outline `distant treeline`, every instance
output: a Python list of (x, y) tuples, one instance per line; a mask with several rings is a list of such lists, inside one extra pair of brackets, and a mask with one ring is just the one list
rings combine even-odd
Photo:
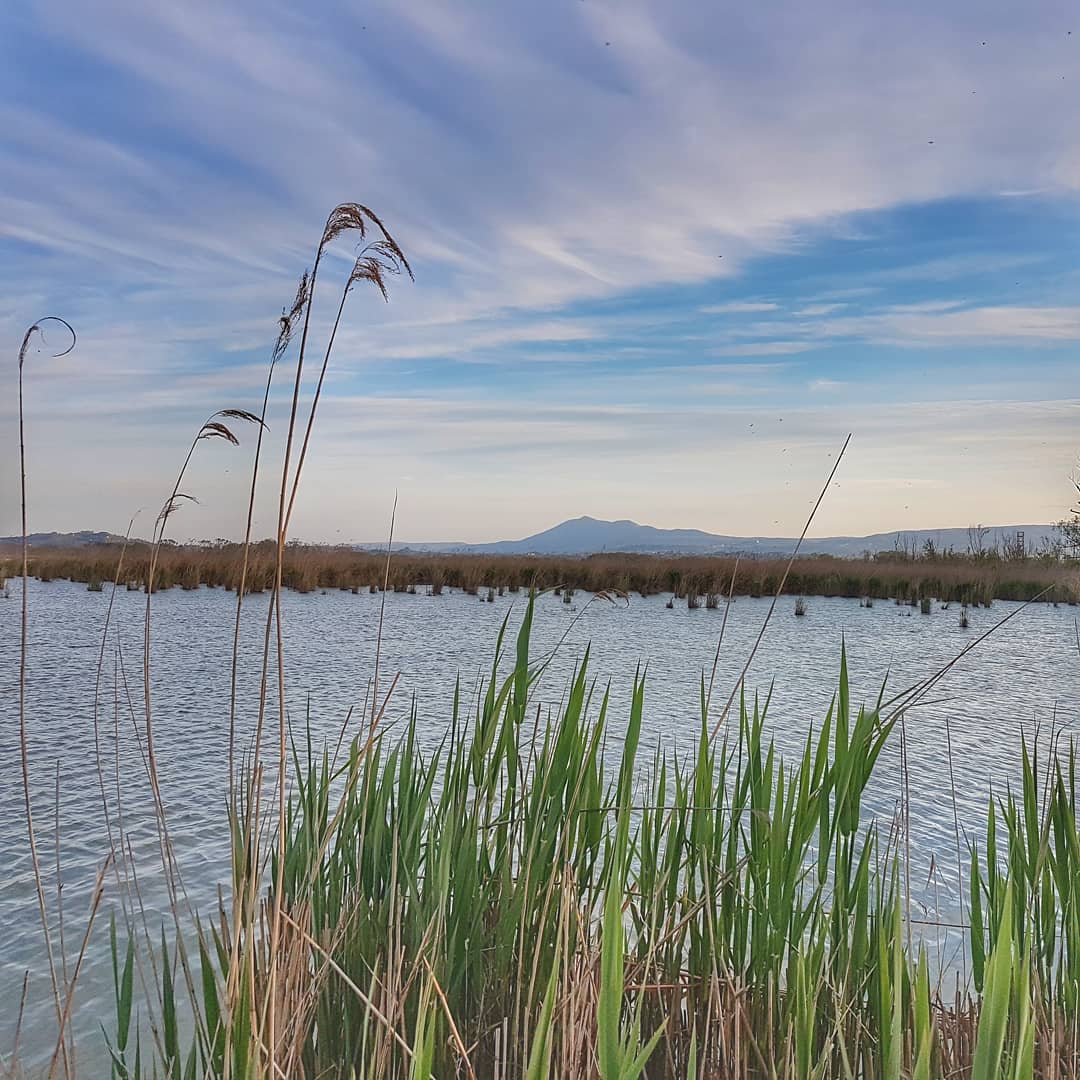
[[(713, 606), (732, 589), (739, 596), (771, 595), (778, 589), (788, 561), (783, 558), (609, 554), (581, 557), (464, 555), (402, 552), (391, 556), (388, 578), (386, 554), (347, 548), (289, 544), (284, 561), (283, 585), (299, 592), (322, 590), (377, 590), (385, 586), (398, 592), (459, 590), (474, 594), (482, 590), (570, 589), (596, 593), (674, 594), (677, 598)], [(783, 589), (788, 594), (882, 598), (916, 602), (924, 598), (971, 604), (987, 603), (994, 599), (1029, 600), (1046, 591), (1046, 601), (1075, 603), (1080, 597), (1080, 571), (1076, 563), (1049, 556), (1007, 559), (995, 553), (976, 556), (948, 554), (921, 555), (892, 551), (857, 560), (815, 555), (796, 559)], [(71, 579), (95, 589), (115, 580), (132, 589), (146, 588), (151, 548), (142, 542), (127, 546), (108, 544), (65, 550), (34, 550), (30, 557), (30, 574), (43, 580)], [(239, 587), (243, 557), (242, 544), (221, 543), (213, 545), (162, 545), (153, 588)], [(275, 546), (271, 540), (250, 547), (246, 588), (257, 593), (274, 587)], [(10, 549), (0, 554), (0, 576), (13, 577), (20, 571), (20, 555)]]

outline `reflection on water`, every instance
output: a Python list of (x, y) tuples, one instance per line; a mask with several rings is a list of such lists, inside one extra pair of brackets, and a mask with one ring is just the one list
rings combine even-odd
[[(136, 592), (116, 594), (112, 629), (101, 648), (109, 590), (97, 595), (74, 583), (31, 583), (28, 711), (35, 810), (53, 910), (57, 887), (55, 838), (59, 824), (59, 879), (71, 955), (84, 923), (91, 886), (108, 849), (103, 800), (115, 811), (118, 791), (150, 918), (163, 907), (156, 833), (137, 724), (143, 721), (142, 633), (145, 597)], [(1039, 723), (1076, 730), (1080, 672), (1073, 609), (1037, 605), (1024, 610), (953, 669), (907, 720), (911, 797), (911, 886), (932, 918), (947, 921), (957, 914), (956, 845), (945, 722), (951, 729), (956, 813), (963, 828), (981, 829), (988, 790), (1013, 778), (1021, 730)], [(234, 595), (203, 589), (163, 593), (154, 599), (151, 683), (156, 753), (172, 836), (192, 904), (208, 909), (229, 873), (224, 823)], [(884, 680), (897, 693), (946, 664), (965, 644), (1018, 606), (1005, 603), (970, 611), (971, 627), (962, 630), (957, 607), (925, 615), (883, 601), (864, 609), (855, 600), (810, 598), (805, 618), (794, 618), (792, 598), (784, 598), (750, 670), (748, 687), (771, 693), (770, 727), (782, 749), (795, 752), (811, 724), (821, 724), (835, 685), (842, 641), (846, 641), (855, 702), (875, 702)], [(538, 698), (556, 708), (574, 665), (590, 642), (592, 672), (613, 690), (608, 739), (618, 738), (636, 665), (649, 665), (642, 746), (686, 747), (698, 736), (700, 672), (711, 668), (723, 611), (665, 606), (667, 597), (633, 598), (627, 607), (579, 596), (571, 606), (550, 595), (540, 598), (533, 653), (540, 655), (566, 638), (538, 689)], [(0, 604), (0, 1016), (0, 1052), (8, 1052), (25, 970), (32, 971), (22, 1042), (25, 1059), (47, 1056), (51, 1006), (26, 839), (18, 747), (19, 583)], [(380, 677), (382, 691), (400, 674), (387, 719), (399, 722), (415, 699), (427, 748), (436, 745), (449, 719), (454, 681), (460, 675), (463, 701), (474, 695), (490, 669), (498, 626), (524, 608), (524, 597), (505, 595), (491, 604), (460, 593), (431, 597), (387, 594)], [(351, 707), (357, 728), (369, 697), (381, 596), (336, 592), (285, 596), (287, 708), (293, 725), (309, 723), (315, 739), (336, 739)], [(83, 1064), (103, 1061), (99, 1022), (111, 1018), (112, 990), (106, 918), (100, 918), (80, 983), (76, 1015)], [(741, 598), (732, 607), (719, 664), (714, 704), (726, 701), (765, 616), (770, 601)], [(254, 596), (244, 605), (237, 740), (245, 744), (252, 736), (267, 596)], [(899, 767), (895, 744), (882, 757), (869, 803), (886, 820), (895, 812)], [(95, 748), (94, 697), (98, 700), (100, 760)]]

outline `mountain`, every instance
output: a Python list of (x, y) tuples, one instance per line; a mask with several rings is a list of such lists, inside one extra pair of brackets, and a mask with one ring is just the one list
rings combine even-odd
[[(401, 545), (400, 550), (478, 554), (582, 555), (609, 552), (653, 554), (741, 554), (772, 555), (790, 553), (796, 542), (796, 537), (743, 537), (710, 533), (693, 529), (661, 529), (627, 520), (607, 521), (585, 516), (567, 520), (545, 531), (521, 539), (478, 544), (428, 543)], [(967, 527), (924, 530), (904, 530), (858, 537), (844, 536), (805, 539), (801, 551), (806, 554), (824, 554), (845, 557), (861, 557), (864, 553), (916, 547), (919, 551), (929, 539), (938, 550), (968, 551), (970, 539)], [(1022, 530), (1028, 551), (1034, 551), (1057, 536), (1055, 527), (1046, 524), (990, 527), (981, 540), (986, 550), (1003, 547)], [(385, 545), (360, 545), (375, 548)]]
[[(775, 555), (790, 554), (797, 540), (793, 537), (743, 537), (711, 533), (695, 529), (663, 529), (626, 520), (606, 521), (583, 515), (522, 539), (473, 544), (459, 542), (394, 544), (397, 551), (441, 553), (516, 555), (557, 555), (576, 556), (609, 552), (648, 554), (714, 554)], [(801, 553), (857, 558), (866, 552), (921, 549), (929, 539), (937, 550), (968, 551), (970, 539), (968, 528), (892, 531), (859, 537), (841, 536), (805, 539)], [(985, 549), (1004, 548), (1022, 530), (1028, 552), (1035, 552), (1058, 537), (1056, 527), (1048, 525), (1016, 525), (987, 528), (982, 542)], [(43, 548), (79, 547), (124, 541), (122, 536), (106, 532), (81, 531), (69, 533), (35, 533), (29, 536), (30, 547)], [(20, 536), (0, 537), (0, 550), (20, 547)], [(386, 541), (354, 546), (366, 550), (384, 550)]]
[[(50, 547), (65, 548), (89, 546), (95, 544), (122, 543), (125, 537), (107, 532), (80, 531), (68, 533), (51, 532), (43, 533), (33, 533), (28, 535), (28, 544), (32, 547)], [(0, 537), (0, 547), (21, 547), (22, 536)]]
[(719, 536), (695, 529), (662, 529), (625, 520), (606, 521), (584, 516), (563, 522), (549, 529), (521, 540), (472, 545), (473, 549), (483, 553), (585, 554), (606, 551), (633, 552), (698, 552), (722, 550), (736, 538)]

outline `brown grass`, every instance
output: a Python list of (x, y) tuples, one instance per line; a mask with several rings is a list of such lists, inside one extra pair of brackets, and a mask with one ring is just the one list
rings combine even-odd
[[(281, 587), (307, 593), (322, 590), (378, 590), (482, 593), (491, 588), (508, 590), (566, 588), (590, 592), (633, 592), (645, 596), (673, 592), (678, 599), (727, 595), (732, 588), (738, 596), (772, 596), (783, 581), (783, 592), (792, 595), (892, 599), (917, 603), (924, 598), (956, 603), (985, 604), (995, 599), (1028, 600), (1049, 589), (1046, 600), (1071, 604), (1080, 600), (1080, 570), (1073, 563), (1047, 558), (1016, 560), (956, 557), (911, 560), (886, 553), (867, 560), (809, 556), (795, 559), (784, 582), (788, 559), (693, 556), (658, 556), (611, 553), (586, 557), (459, 555), (398, 552), (387, 574), (385, 552), (359, 551), (348, 548), (287, 544), (283, 554)], [(154, 589), (204, 586), (236, 590), (243, 579), (248, 593), (274, 589), (277, 551), (273, 540), (253, 544), (245, 557), (244, 545), (164, 545), (158, 550)], [(114, 579), (122, 550), (119, 544), (70, 549), (37, 549), (29, 554), (29, 573), (44, 580), (65, 579), (87, 583)], [(124, 582), (143, 589), (149, 576), (150, 545), (131, 543), (124, 558)], [(15, 554), (0, 550), (0, 576), (15, 576)]]

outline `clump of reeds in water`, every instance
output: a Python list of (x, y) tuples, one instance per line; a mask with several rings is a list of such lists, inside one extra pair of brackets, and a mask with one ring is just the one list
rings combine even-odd
[(794, 607), (794, 614), (799, 617), (805, 616), (807, 611), (806, 603), (804, 598), (800, 596), (796, 599)]
[[(371, 550), (289, 544), (282, 556), (282, 587), (304, 592), (323, 589), (383, 587), (404, 591), (409, 586), (436, 582), (477, 596), (481, 588), (539, 589), (566, 587), (589, 593), (615, 590), (647, 596), (669, 591), (681, 600), (691, 593), (761, 597), (773, 594), (781, 583), (786, 594), (895, 600), (916, 605), (923, 594), (947, 601), (983, 604), (994, 599), (1027, 601), (1039, 596), (1068, 603), (1077, 600), (1075, 575), (1067, 562), (1050, 556), (1014, 562), (939, 556), (932, 560), (898, 561), (886, 556), (869, 560), (816, 557), (796, 558), (785, 577), (786, 560), (769, 558), (737, 560), (733, 557), (663, 556), (604, 554), (585, 558), (405, 553), (396, 555), (387, 575), (385, 555)], [(245, 561), (241, 544), (169, 546), (158, 550), (154, 589), (181, 586), (186, 579), (235, 591)], [(43, 580), (112, 581), (121, 557), (122, 545), (103, 545), (71, 550), (31, 550), (29, 571)], [(245, 577), (249, 586), (271, 589), (276, 576), (276, 546), (272, 540), (251, 544)], [(149, 567), (150, 545), (134, 541), (123, 554), (126, 578), (144, 585)], [(0, 572), (12, 572), (17, 562), (0, 554)]]
[(920, 602), (920, 614), (927, 615), (931, 614), (932, 608), (932, 602), (930, 597), (924, 596)]

